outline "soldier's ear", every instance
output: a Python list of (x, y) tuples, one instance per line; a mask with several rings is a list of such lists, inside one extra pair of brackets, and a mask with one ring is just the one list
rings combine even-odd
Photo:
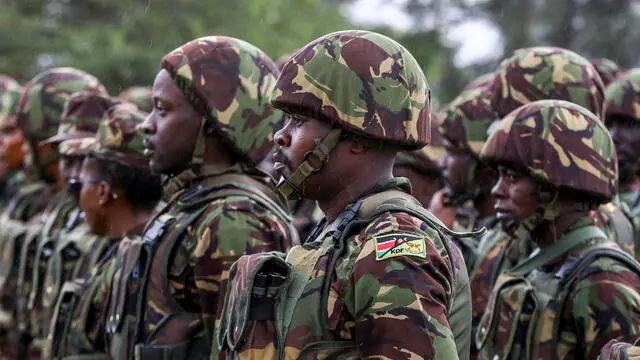
[(113, 190), (108, 182), (104, 181), (103, 181), (98, 184), (98, 201), (99, 205), (103, 206), (105, 205), (111, 200), (112, 196)]

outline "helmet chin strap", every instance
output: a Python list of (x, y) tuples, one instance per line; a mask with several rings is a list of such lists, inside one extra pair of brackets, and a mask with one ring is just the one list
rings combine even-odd
[[(304, 155), (304, 160), (293, 172), (290, 177), (281, 176), (276, 188), (287, 200), (299, 200), (302, 196), (302, 185), (306, 179), (315, 173), (319, 172), (329, 160), (329, 156), (331, 152), (339, 142), (342, 131), (340, 128), (335, 128), (322, 139), (315, 139), (315, 148)], [(317, 168), (312, 165), (310, 160), (314, 156), (319, 164)]]

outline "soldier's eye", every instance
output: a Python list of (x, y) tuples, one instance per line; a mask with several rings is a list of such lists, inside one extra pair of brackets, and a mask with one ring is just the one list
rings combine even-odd
[(290, 118), (292, 123), (294, 127), (298, 127), (302, 125), (304, 122), (304, 120), (300, 118), (295, 116), (291, 116)]

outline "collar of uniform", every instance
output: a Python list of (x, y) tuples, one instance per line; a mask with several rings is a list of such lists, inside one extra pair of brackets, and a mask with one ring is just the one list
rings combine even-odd
[(173, 199), (184, 191), (206, 182), (206, 179), (220, 175), (230, 173), (245, 173), (248, 171), (247, 166), (241, 163), (237, 163), (231, 166), (223, 165), (208, 165), (200, 166), (195, 169), (193, 168), (189, 168), (174, 176), (166, 177), (164, 184), (164, 193), (166, 199)]
[(412, 190), (411, 185), (408, 179), (404, 177), (395, 177), (389, 179), (383, 180), (376, 182), (373, 187), (360, 197), (361, 198), (377, 193), (390, 190), (399, 190), (407, 193), (412, 194)]

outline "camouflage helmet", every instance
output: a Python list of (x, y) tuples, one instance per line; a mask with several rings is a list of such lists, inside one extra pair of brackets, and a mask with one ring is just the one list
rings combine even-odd
[(38, 142), (53, 136), (57, 132), (64, 106), (69, 97), (76, 92), (88, 91), (107, 96), (107, 91), (97, 78), (87, 73), (77, 69), (66, 67), (68, 68), (55, 68), (44, 71), (27, 83), (21, 96), (16, 114), (16, 123), (27, 139)]
[(298, 50), (296, 50), (288, 53), (284, 54), (278, 58), (275, 62), (279, 70), (282, 70), (284, 66), (291, 58), (296, 52)]
[(6, 75), (0, 74), (0, 129), (6, 128), (8, 124), (6, 122), (8, 117), (12, 116), (14, 114), (22, 89), (18, 82)]
[(144, 147), (143, 143), (144, 135), (138, 130), (138, 126), (145, 120), (147, 114), (139, 109), (135, 104), (126, 102), (115, 105), (107, 110), (99, 124), (99, 128), (89, 147), (89, 153), (96, 158), (108, 161), (116, 162), (126, 166), (148, 169), (148, 162), (144, 155)]
[[(251, 165), (259, 163), (274, 145), (274, 129), (282, 122), (282, 114), (278, 111), (274, 111), (270, 103), (270, 96), (275, 85), (278, 72), (276, 65), (262, 50), (242, 40), (223, 36), (211, 36), (193, 40), (172, 51), (163, 58), (161, 66), (170, 73), (176, 84), (191, 103), (203, 116), (202, 129), (212, 125), (239, 156)], [(192, 164), (202, 164), (204, 153), (204, 132), (200, 131), (192, 159)]]
[(604, 58), (598, 59), (590, 59), (591, 64), (595, 67), (602, 80), (605, 87), (620, 77), (624, 75), (625, 70), (619, 67), (616, 63), (611, 60)]
[(119, 94), (118, 97), (119, 98), (129, 102), (133, 103), (145, 112), (151, 112), (153, 107), (152, 98), (152, 88), (150, 87), (135, 86), (126, 89)]
[(611, 83), (605, 90), (605, 119), (608, 126), (612, 116), (622, 116), (630, 118), (634, 120), (640, 124), (640, 69), (631, 69), (626, 76)]
[(485, 88), (477, 88), (465, 91), (448, 104), (443, 111), (443, 120), (438, 130), (450, 145), (462, 150), (471, 152), (473, 154), (478, 154), (482, 148), (488, 136), (487, 132), (492, 123), (497, 117), (491, 108), (489, 94)]
[(53, 143), (59, 143), (59, 154), (70, 156), (83, 156), (87, 154), (80, 150), (82, 147), (78, 145), (84, 138), (93, 138), (98, 128), (98, 125), (105, 111), (111, 107), (115, 102), (111, 97), (89, 91), (74, 94), (69, 99), (65, 105), (61, 118), (59, 127), (56, 135), (45, 140), (40, 144)]
[(584, 107), (601, 119), (603, 115), (604, 87), (601, 79), (593, 65), (586, 59), (572, 51), (555, 47), (534, 47), (516, 50), (512, 56), (501, 63), (497, 71), (496, 77), (487, 91), (491, 94), (491, 105), (497, 114), (501, 118), (522, 105), (539, 100), (550, 99), (569, 101)]
[(609, 132), (599, 119), (585, 108), (569, 102), (557, 100), (542, 100), (524, 105), (506, 116), (497, 126), (490, 136), (481, 153), (481, 158), (487, 163), (505, 165), (528, 174), (541, 183), (550, 185), (555, 188), (571, 189), (581, 193), (589, 194), (593, 198), (603, 202), (611, 199), (617, 191), (618, 172), (615, 148)]
[(421, 148), (430, 141), (430, 89), (424, 74), (415, 58), (402, 45), (387, 37), (370, 31), (350, 30), (331, 33), (315, 40), (300, 50), (286, 63), (278, 80), (272, 104), (286, 113), (310, 116), (366, 138), (381, 140), (408, 150)]
[(438, 132), (438, 128), (441, 122), (436, 114), (432, 114), (431, 131), (431, 139), (428, 145), (425, 146), (421, 149), (410, 151), (399, 152), (396, 156), (394, 165), (411, 167), (421, 173), (426, 174), (440, 173), (441, 170), (439, 162), (444, 152), (444, 140)]

